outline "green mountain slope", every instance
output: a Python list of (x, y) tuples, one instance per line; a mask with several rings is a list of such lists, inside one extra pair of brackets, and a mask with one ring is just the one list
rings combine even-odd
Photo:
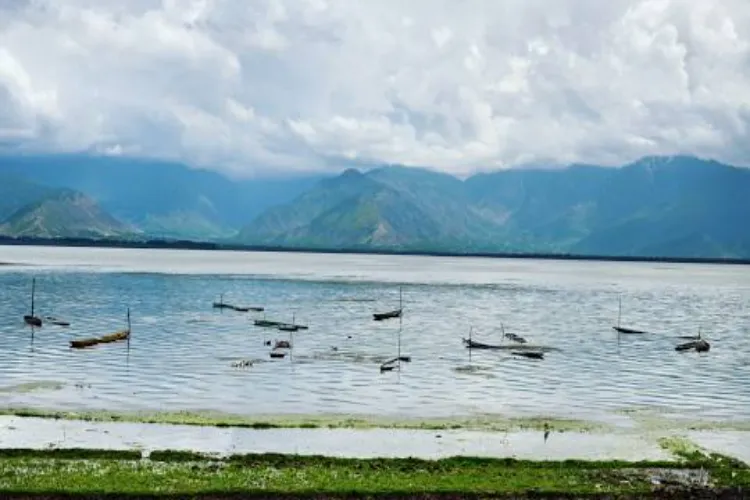
[(0, 172), (0, 221), (4, 220), (18, 210), (27, 205), (36, 201), (40, 200), (54, 191), (53, 189), (36, 183), (16, 175)]
[(72, 190), (56, 190), (47, 196), (20, 209), (5, 220), (0, 226), (0, 234), (14, 237), (67, 238), (117, 239), (133, 237), (138, 231), (119, 221), (103, 210), (95, 201), (83, 194)]
[(179, 163), (141, 159), (70, 154), (60, 155), (0, 156), (0, 172), (20, 176), (37, 183), (57, 188), (67, 188), (82, 192), (93, 198), (108, 212), (120, 220), (139, 227), (151, 237), (206, 240), (221, 240), (234, 235), (240, 227), (269, 208), (290, 201), (320, 180), (321, 176), (308, 176), (291, 178), (231, 179), (215, 172), (193, 168)]
[(267, 211), (240, 232), (240, 241), (256, 244), (342, 248), (377, 247), (461, 251), (564, 252), (593, 255), (715, 257), (750, 257), (750, 170), (689, 157), (646, 158), (620, 168), (577, 165), (562, 169), (518, 169), (478, 175), (463, 181), (426, 170), (385, 167), (364, 174), (352, 171), (321, 183), (288, 204)]

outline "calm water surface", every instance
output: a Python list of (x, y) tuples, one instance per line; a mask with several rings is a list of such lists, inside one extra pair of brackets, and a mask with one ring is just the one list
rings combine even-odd
[[(0, 247), (0, 270), (0, 405), (70, 409), (149, 410), (213, 410), (243, 414), (350, 414), (415, 417), (443, 417), (482, 414), (574, 416), (587, 419), (643, 407), (683, 416), (722, 420), (750, 418), (750, 266), (736, 266), (414, 257), (26, 247)], [(214, 311), (210, 304), (223, 293), (227, 302), (265, 306), (267, 318), (306, 323), (311, 329), (295, 333), (292, 359), (270, 360), (264, 340), (288, 338), (288, 333), (254, 327), (251, 319), (264, 315)], [(501, 343), (501, 325), (537, 344), (560, 348), (541, 361), (516, 358), (505, 352), (468, 352), (460, 343), (472, 325), (475, 340)], [(414, 359), (399, 372), (379, 374), (379, 363), (397, 354), (399, 321), (375, 323), (370, 314), (398, 307), (398, 286), (403, 286), (405, 312), (401, 337), (402, 352)], [(112, 344), (81, 351), (70, 351), (69, 339), (106, 334), (124, 327), (126, 307), (132, 309), (133, 335), (129, 352), (125, 344)], [(70, 328), (49, 326), (33, 331), (21, 321), (28, 309), (31, 277), (37, 277), (37, 312), (70, 320)], [(700, 327), (713, 346), (709, 354), (675, 353), (676, 336), (695, 334)], [(618, 336), (610, 327), (617, 321), (619, 295), (623, 304), (622, 322), (654, 333), (638, 337)], [(232, 368), (233, 360), (256, 360), (250, 369)]]

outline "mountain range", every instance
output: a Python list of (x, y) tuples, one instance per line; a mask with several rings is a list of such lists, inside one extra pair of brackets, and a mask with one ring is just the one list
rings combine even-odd
[(426, 169), (389, 166), (363, 171), (349, 169), (338, 175), (280, 179), (232, 180), (218, 174), (172, 163), (104, 157), (66, 156), (0, 158), (0, 234), (28, 237), (173, 238), (261, 246), (328, 249), (467, 252), (528, 252), (639, 257), (750, 258), (750, 170), (688, 156), (648, 157), (618, 168), (576, 164), (563, 168), (512, 169), (475, 175), (464, 180)]

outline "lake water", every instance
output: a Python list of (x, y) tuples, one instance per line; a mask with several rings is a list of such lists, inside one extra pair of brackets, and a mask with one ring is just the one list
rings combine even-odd
[[(750, 266), (459, 258), (33, 247), (0, 247), (0, 273), (0, 405), (44, 408), (171, 411), (178, 410), (211, 410), (241, 414), (347, 414), (395, 417), (452, 417), (489, 414), (597, 418), (635, 409), (722, 421), (749, 418), (750, 410)], [(515, 357), (507, 352), (466, 350), (461, 343), (472, 325), (474, 340), (501, 343), (501, 327), (526, 337), (530, 343), (560, 348), (539, 361)], [(311, 328), (293, 334), (293, 356), (271, 361), (265, 340), (286, 339), (290, 334), (252, 326), (252, 318), (265, 317), (303, 323)], [(372, 313), (398, 307), (399, 286), (403, 287), (402, 353), (413, 357), (399, 372), (379, 373), (379, 363), (397, 354), (399, 321), (373, 322)], [(77, 352), (68, 348), (70, 339), (102, 335), (124, 328), (127, 307), (132, 311), (132, 344), (111, 344)], [(33, 331), (21, 321), (28, 310), (32, 275), (37, 280), (36, 312), (70, 320), (70, 328), (47, 326)], [(713, 348), (706, 354), (674, 352), (677, 336), (697, 334), (699, 326)], [(217, 312), (210, 306), (222, 293), (227, 302), (266, 307), (266, 313)], [(622, 322), (653, 333), (619, 337), (611, 328), (618, 316), (618, 296), (622, 297)], [(236, 359), (256, 360), (252, 367), (240, 369), (230, 366)]]

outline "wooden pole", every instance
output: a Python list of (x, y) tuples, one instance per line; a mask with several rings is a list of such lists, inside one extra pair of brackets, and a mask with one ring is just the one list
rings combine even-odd
[(32, 282), (31, 303), (31, 316), (34, 317), (35, 309), (35, 278), (32, 278)]
[(127, 349), (129, 352), (130, 348), (131, 334), (132, 330), (131, 325), (130, 310), (128, 306), (127, 311), (127, 329), (128, 333), (127, 340)]

